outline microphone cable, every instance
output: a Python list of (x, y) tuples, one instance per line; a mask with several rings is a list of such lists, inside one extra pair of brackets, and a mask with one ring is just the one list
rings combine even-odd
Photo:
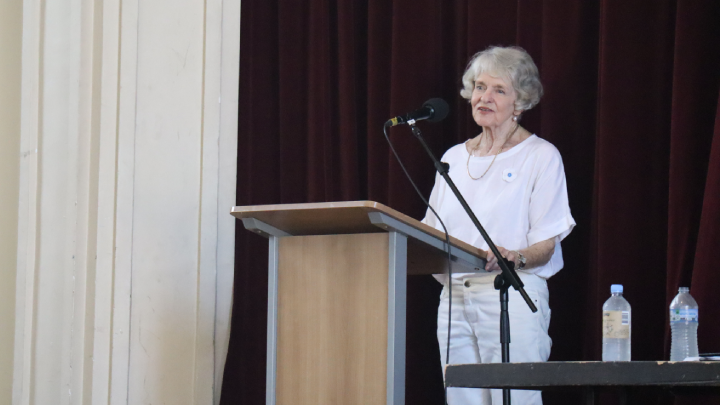
[[(447, 340), (446, 345), (446, 357), (445, 366), (449, 365), (451, 328), (452, 322), (451, 316), (452, 310), (452, 265), (451, 246), (448, 231), (443, 221), (429, 202), (423, 195), (415, 183), (402, 162), (389, 137), (387, 129), (393, 125), (388, 121), (383, 127), (383, 132), (386, 140), (394, 156), (405, 175), (420, 198), (423, 202), (432, 212), (440, 223), (445, 233), (445, 240), (448, 268), (448, 275), (447, 284), (449, 295)], [(445, 383), (445, 369), (443, 369), (443, 380), (445, 403), (447, 405), (447, 386)]]

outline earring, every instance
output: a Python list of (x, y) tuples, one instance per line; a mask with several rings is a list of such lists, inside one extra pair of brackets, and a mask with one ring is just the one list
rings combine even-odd
[(517, 116), (513, 116), (513, 121), (517, 122), (518, 117)]

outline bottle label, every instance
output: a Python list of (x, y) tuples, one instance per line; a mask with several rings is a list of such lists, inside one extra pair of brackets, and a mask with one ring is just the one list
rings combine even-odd
[(630, 311), (603, 311), (603, 338), (613, 338), (626, 339), (630, 337)]
[(698, 309), (690, 309), (683, 308), (679, 309), (670, 309), (670, 322), (698, 322)]

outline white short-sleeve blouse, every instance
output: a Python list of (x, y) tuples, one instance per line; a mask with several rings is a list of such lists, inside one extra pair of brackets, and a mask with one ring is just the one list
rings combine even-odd
[[(564, 267), (560, 243), (576, 225), (569, 208), (565, 173), (560, 153), (552, 144), (536, 135), (532, 135), (508, 151), (499, 154), (490, 166), (494, 156), (470, 157), (469, 166), (470, 173), (477, 178), (490, 168), (480, 180), (470, 179), (467, 168), (469, 154), (464, 143), (454, 146), (443, 155), (442, 160), (450, 165), (450, 176), (495, 244), (511, 250), (522, 249), (541, 241), (556, 237), (555, 253), (547, 264), (527, 271), (547, 279)], [(438, 173), (429, 202), (445, 223), (449, 234), (474, 246), (486, 250), (488, 246), (463, 209), (443, 178)], [(428, 210), (423, 222), (442, 231), (442, 227), (432, 212)], [(458, 274), (453, 277), (463, 278), (466, 274)], [(438, 277), (442, 282), (444, 277)]]

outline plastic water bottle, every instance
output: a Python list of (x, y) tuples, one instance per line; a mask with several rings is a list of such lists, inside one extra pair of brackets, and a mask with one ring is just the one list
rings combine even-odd
[(603, 338), (602, 361), (631, 361), (631, 308), (629, 303), (623, 298), (623, 286), (618, 284), (611, 285), (611, 297), (603, 304)]
[(694, 299), (689, 293), (689, 287), (680, 287), (678, 295), (672, 301), (670, 307), (670, 323), (672, 335), (672, 339), (670, 361), (681, 361), (688, 357), (698, 357), (697, 333), (698, 323), (698, 305)]

